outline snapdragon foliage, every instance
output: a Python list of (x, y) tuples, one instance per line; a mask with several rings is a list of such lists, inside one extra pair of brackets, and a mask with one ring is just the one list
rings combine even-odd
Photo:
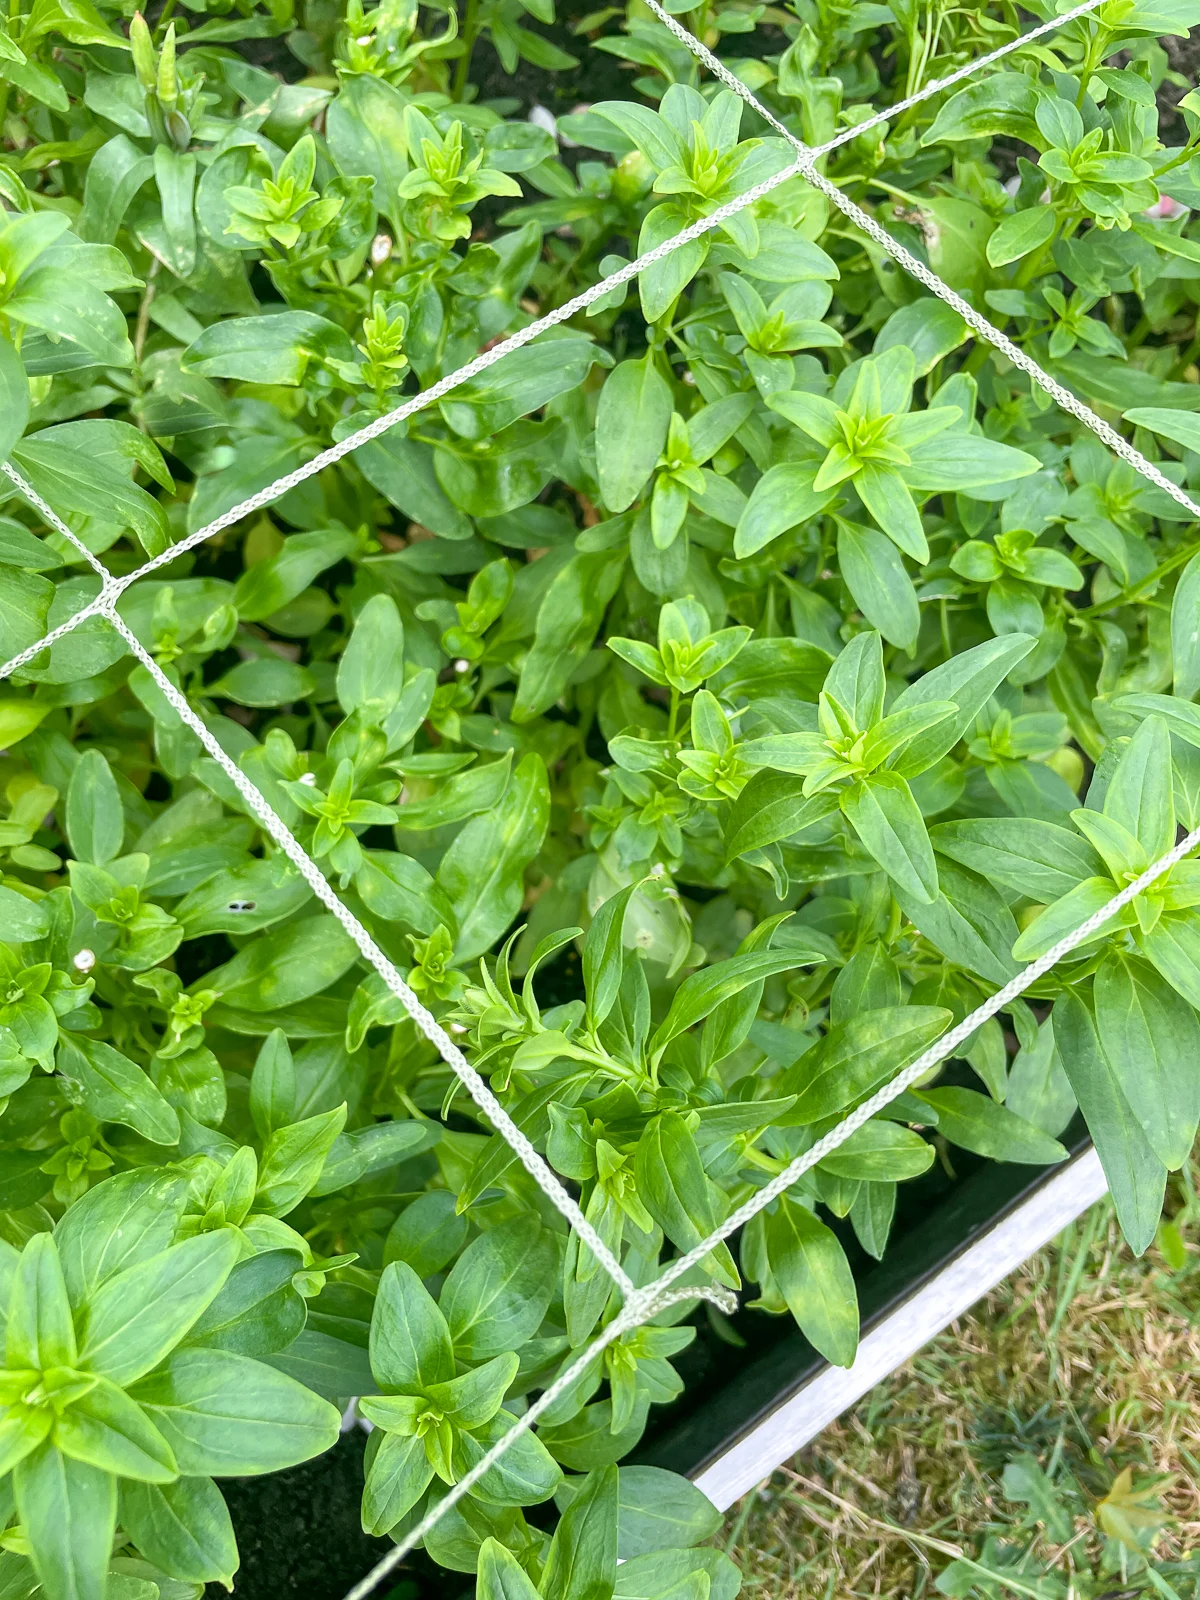
[[(1200, 563), (1186, 510), (1065, 415), (795, 176), (245, 520), (128, 587), (119, 616), (482, 1074), (635, 1286), (690, 1249), (707, 1249), (691, 1281), (795, 1321), (829, 1361), (852, 1362), (859, 1328), (850, 1251), (884, 1255), (901, 1185), (971, 1157), (1048, 1165), (1077, 1110), (1098, 1146), (1127, 1238), (1144, 1250), (1200, 1120), (1200, 890), (1186, 858), (973, 1038), (958, 1059), (862, 1126), (729, 1241), (706, 1246), (721, 1220), (1200, 822)], [(553, 1402), (424, 1539), (429, 1554), (494, 1600), (737, 1594), (709, 1505), (681, 1479), (622, 1462), (684, 1384), (675, 1358), (728, 1324), (685, 1301), (627, 1329), (620, 1293), (118, 633), (95, 616), (17, 668), (0, 697), (0, 1098), (0, 1578), (14, 1594), (98, 1600), (134, 1583), (169, 1600), (236, 1577), (237, 1547), (217, 1479), (277, 1470), (330, 1448), (349, 1399), (371, 1423), (362, 1524), (400, 1540), (565, 1373)], [(579, 292), (792, 167), (792, 148), (642, 10), (580, 19), (578, 45), (634, 67), (628, 91), (547, 122), (495, 93), (496, 69), (572, 70), (545, 6), (227, 7), (151, 15), (41, 2), (0, 29), (6, 152), (0, 160), (0, 444), (14, 469), (120, 577)], [(1168, 54), (1196, 8), (1111, 0), (1025, 53), (840, 145), (828, 174), (1045, 368), (1115, 421), (1180, 486), (1196, 482), (1199, 118)], [(1009, 22), (895, 6), (752, 8), (731, 0), (686, 15), (794, 134), (814, 146), (1013, 36)], [(8, 480), (0, 533), (0, 656), (23, 652), (97, 596), (100, 578)], [(276, 40), (278, 73), (253, 64), (247, 40)]]

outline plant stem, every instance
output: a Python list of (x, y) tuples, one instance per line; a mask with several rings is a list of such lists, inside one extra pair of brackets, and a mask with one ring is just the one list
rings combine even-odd
[(479, 30), (479, 0), (467, 0), (462, 32), (463, 52), (456, 65), (452, 88), (453, 96), (456, 101), (461, 101), (468, 83), (471, 58)]
[(140, 368), (144, 346), (148, 333), (151, 306), (156, 294), (156, 279), (161, 265), (156, 256), (152, 261), (147, 276), (146, 284), (139, 307), (135, 330), (134, 345), (135, 361)]

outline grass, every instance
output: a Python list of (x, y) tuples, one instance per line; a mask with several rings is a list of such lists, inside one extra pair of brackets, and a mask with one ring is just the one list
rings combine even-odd
[[(1141, 1594), (1200, 1596), (1200, 1495), (1200, 1206), (1193, 1172), (1179, 1183), (1155, 1245), (1138, 1261), (1122, 1242), (1109, 1202), (1101, 1202), (962, 1319), (729, 1513), (727, 1542), (746, 1572), (743, 1600), (856, 1600), (859, 1595), (914, 1600), (937, 1593), (1125, 1598)], [(1001, 1476), (1011, 1459), (1035, 1457), (1055, 1480), (1067, 1520), (1052, 1528), (1005, 1495)], [(1029, 1553), (1013, 1579), (990, 1581), (962, 1562), (934, 1588), (953, 1560), (1005, 1547)], [(1153, 1547), (1152, 1574), (1136, 1552)], [(1127, 1467), (1132, 1481), (1113, 1484)]]

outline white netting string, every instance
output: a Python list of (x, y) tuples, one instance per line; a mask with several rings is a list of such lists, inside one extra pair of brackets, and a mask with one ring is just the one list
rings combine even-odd
[(1115, 915), (1200, 843), (1198, 827), (1099, 910), (987, 1000), (726, 1218), (708, 1238), (672, 1263), (649, 1285), (638, 1288), (584, 1218), (578, 1206), (437, 1020), (420, 1001), (252, 782), (222, 749), (212, 732), (118, 613), (116, 604), (128, 586), (256, 510), (470, 379), (691, 240), (704, 234), (795, 175), (801, 175), (932, 292), (953, 306), (979, 336), (989, 341), (1146, 478), (1199, 518), (1200, 509), (1180, 488), (945, 284), (815, 169), (822, 156), (1106, 2), (1088, 0), (810, 151), (729, 70), (654, 0), (646, 0), (653, 12), (715, 74), (781, 133), (798, 153), (796, 162), (520, 331), (450, 375), (264, 489), (124, 577), (114, 577), (13, 466), (2, 466), (9, 479), (56, 531), (78, 550), (101, 580), (100, 594), (79, 612), (0, 668), (0, 678), (12, 673), (91, 616), (102, 616), (117, 631), (182, 720), (221, 767), (254, 814), (453, 1070), (546, 1194), (622, 1291), (623, 1307), (598, 1336), (528, 1408), (513, 1428), (419, 1521), (346, 1597), (362, 1600), (612, 1342), (671, 1305), (703, 1297), (728, 1307), (731, 1291), (711, 1285), (671, 1287), (701, 1265), (714, 1246), (749, 1221), (919, 1078), (962, 1045), (985, 1020), (1007, 1007), (1065, 956), (1103, 930)]
[[(116, 610), (116, 597), (106, 583), (97, 610), (120, 635), (129, 650), (153, 677), (161, 693), (237, 789), (248, 808), (296, 868), (321, 903), (335, 916), (357, 947), (362, 957), (377, 971), (427, 1039), (432, 1043), (528, 1170), (543, 1192), (569, 1221), (625, 1296), (635, 1293), (635, 1285), (526, 1135), (517, 1127), (484, 1080), (361, 923), (343, 903), (323, 873), (261, 793), (226, 752), (212, 732)], [(85, 554), (100, 573), (105, 571), (74, 533), (43, 500), (40, 509), (57, 531)]]
[[(648, 7), (712, 72), (781, 134), (797, 152), (797, 168), (802, 176), (911, 275), (951, 307), (976, 334), (997, 348), (1062, 408), (1095, 432), (1114, 453), (1199, 519), (1200, 505), (1074, 394), (1052, 377), (1029, 355), (943, 281), (817, 169), (817, 162), (829, 146), (811, 150), (762, 104), (753, 92), (656, 0), (644, 0)], [(1091, 0), (1023, 37), (1021, 43), (1094, 9)], [(923, 99), (915, 95), (853, 131), (855, 135), (876, 122), (885, 121)], [(984, 60), (991, 61), (1008, 52), (1002, 47)]]
[[(797, 151), (798, 159), (585, 290), (509, 336), (437, 382), (273, 482), (122, 577), (111, 575), (85, 550), (86, 558), (107, 585), (100, 595), (0, 668), (0, 678), (8, 676), (91, 617), (102, 614), (101, 600), (119, 594), (144, 577), (268, 505), (303, 482), (434, 403), (550, 329), (587, 310), (596, 301), (691, 241), (696, 240), (799, 174), (822, 186), (828, 181), (809, 172), (809, 166), (849, 142), (954, 86), (1046, 35), (1094, 11), (1108, 0), (1087, 0), (940, 79), (931, 80), (912, 95), (810, 150), (784, 127), (716, 57), (652, 0), (652, 7), (672, 31), (722, 80), (758, 111)], [(1131, 448), (1104, 424), (1070, 395), (1068, 407), (1109, 442), (1119, 440), (1122, 455)], [(7, 461), (2, 469), (20, 492), (46, 517), (46, 503)], [(897, 258), (932, 288), (940, 281), (905, 251)], [(1152, 474), (1157, 470), (1136, 452), (1125, 458)], [(1004, 338), (981, 318), (983, 337)], [(884, 248), (903, 249), (884, 235)], [(879, 226), (858, 212), (866, 220), (868, 232)], [(1181, 492), (1172, 484), (1169, 490), (1177, 500)]]

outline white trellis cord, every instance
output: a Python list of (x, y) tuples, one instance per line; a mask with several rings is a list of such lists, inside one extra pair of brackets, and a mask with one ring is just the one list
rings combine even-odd
[[(430, 1011), (425, 1007), (361, 922), (346, 907), (322, 872), (259, 790), (238, 767), (178, 688), (174, 685), (115, 608), (115, 596), (108, 594), (101, 600), (101, 613), (152, 677), (162, 694), (234, 785), (255, 817), (288, 857), (319, 900), (333, 914), (366, 960), (382, 977), (426, 1038), (432, 1043), (556, 1208), (566, 1217), (626, 1297), (636, 1294), (636, 1286), (526, 1135), (513, 1122), (488, 1085)], [(47, 506), (45, 511), (58, 531), (80, 550), (85, 549), (71, 529)]]
[(347, 907), (268, 802), (228, 755), (182, 693), (173, 685), (115, 608), (121, 595), (131, 584), (241, 519), (457, 387), (691, 240), (704, 234), (795, 175), (801, 175), (926, 287), (955, 308), (967, 323), (1144, 476), (1199, 518), (1200, 509), (1186, 493), (969, 305), (815, 169), (821, 156), (972, 75), (1037, 38), (1095, 10), (1105, 0), (1088, 0), (810, 151), (741, 82), (654, 0), (646, 0), (651, 9), (711, 71), (758, 111), (797, 151), (797, 161), (450, 375), (121, 578), (112, 575), (16, 469), (4, 462), (3, 472), (55, 530), (75, 547), (102, 581), (96, 599), (0, 669), (0, 678), (19, 668), (91, 616), (101, 616), (116, 629), (176, 712), (222, 769), (261, 823), (457, 1075), (557, 1209), (561, 1212), (623, 1293), (623, 1307), (597, 1338), (554, 1380), (518, 1421), (347, 1595), (347, 1600), (362, 1600), (381, 1580), (612, 1342), (672, 1304), (704, 1297), (728, 1308), (731, 1292), (715, 1285), (671, 1287), (701, 1264), (715, 1245), (749, 1221), (931, 1068), (951, 1054), (987, 1019), (1005, 1008), (1065, 956), (1103, 930), (1112, 918), (1200, 843), (1198, 827), (1077, 928), (1038, 958), (727, 1217), (707, 1239), (673, 1262), (649, 1285), (636, 1287), (527, 1137), (517, 1128), (484, 1081)]
[[(802, 176), (910, 274), (951, 307), (976, 334), (994, 346), (1031, 379), (1062, 408), (1093, 431), (1114, 452), (1193, 515), (1200, 519), (1200, 505), (1087, 405), (1050, 375), (1029, 355), (943, 281), (817, 169), (816, 162), (829, 146), (809, 150), (722, 62), (661, 6), (660, 0), (644, 0), (648, 7), (712, 72), (781, 134), (797, 152), (797, 166)], [(1022, 37), (1021, 43), (1094, 9), (1093, 0)], [(917, 101), (916, 95), (873, 120), (883, 122)], [(1007, 52), (1002, 48), (984, 60), (993, 60)]]
[(798, 143), (794, 136), (710, 50), (655, 0), (647, 0), (648, 6), (663, 24), (716, 76), (751, 104), (767, 123), (807, 156), (818, 159), (879, 126), (894, 121), (929, 98), (977, 75), (1009, 55), (1027, 47), (1036, 40), (1088, 15), (1108, 0), (1085, 0), (985, 54), (963, 65), (943, 78), (929, 80), (913, 94), (873, 114), (860, 123), (849, 126), (821, 146), (810, 149)]
[[(919, 91), (810, 150), (770, 113), (736, 77), (654, 0), (648, 1), (668, 27), (722, 80), (758, 111), (796, 150), (799, 159), (513, 334), (450, 374), (238, 504), (121, 578), (108, 574), (88, 551), (87, 558), (108, 585), (101, 595), (0, 668), (0, 680), (33, 660), (39, 653), (91, 617), (102, 614), (100, 598), (119, 594), (142, 578), (272, 502), (307, 479), (431, 405), (548, 330), (587, 309), (614, 288), (633, 280), (650, 266), (707, 233), (795, 176), (804, 176), (824, 192), (825, 179), (815, 172), (814, 163), (843, 145), (954, 86), (1049, 33), (1091, 13), (1107, 0), (1087, 0), (940, 79), (928, 81)], [(1061, 387), (1049, 392), (1069, 396), (1063, 404), (1104, 438), (1123, 455), (1132, 448)], [(21, 474), (6, 462), (2, 469), (18, 489), (45, 515), (45, 501), (34, 493)], [(906, 251), (896, 257), (939, 294), (938, 281)], [(1157, 470), (1136, 451), (1125, 457), (1151, 475)], [(884, 234), (878, 242), (895, 254), (903, 249)], [(878, 226), (855, 208), (866, 221), (868, 233)], [(1179, 501), (1181, 492), (1172, 484), (1168, 490)], [(1003, 339), (983, 318), (980, 324)], [(1186, 497), (1181, 503), (1200, 514)], [(838, 190), (829, 196), (841, 205)], [(1027, 359), (1018, 351), (1018, 366)]]

